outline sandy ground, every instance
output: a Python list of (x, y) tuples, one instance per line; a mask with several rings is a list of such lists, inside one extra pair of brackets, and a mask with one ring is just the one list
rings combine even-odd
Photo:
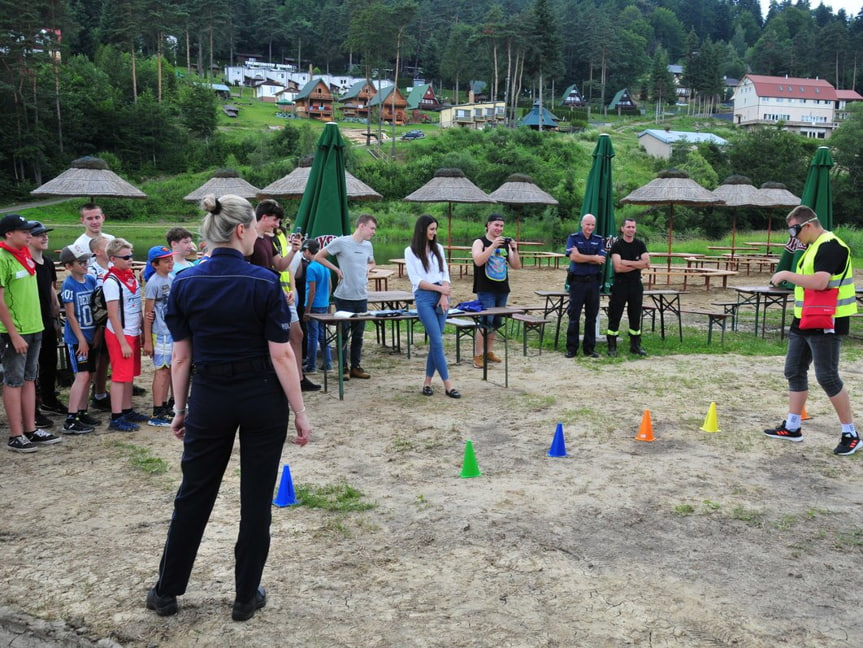
[[(296, 484), (349, 484), (376, 506), (364, 512), (339, 513), (301, 507), (273, 509), (272, 548), (264, 579), (270, 602), (247, 624), (232, 623), (233, 549), (238, 517), (238, 462), (230, 465), (179, 614), (163, 620), (144, 608), (145, 592), (153, 583), (179, 477), (180, 445), (164, 430), (149, 428), (125, 436), (102, 430), (29, 455), (0, 454), (5, 516), (0, 527), (0, 621), (12, 646), (63, 645), (179, 646), (550, 647), (638, 646), (857, 647), (863, 645), (859, 606), (863, 529), (860, 456), (837, 458), (831, 453), (840, 435), (828, 400), (814, 390), (803, 444), (765, 439), (760, 429), (780, 422), (787, 409), (781, 358), (724, 354), (567, 361), (559, 351), (523, 359), (519, 343), (510, 345), (509, 389), (503, 389), (503, 368), (493, 367), (489, 383), (467, 362), (451, 367), (462, 400), (447, 400), (438, 381), (432, 399), (419, 394), (426, 350), (419, 339), (411, 361), (378, 346), (367, 332), (365, 364), (373, 379), (349, 381), (342, 403), (335, 390), (306, 397), (315, 430), (309, 446), (283, 450)], [(513, 302), (536, 303), (532, 290), (558, 281), (562, 272), (528, 270), (516, 275)], [(152, 476), (134, 468), (128, 457), (138, 447), (168, 462), (168, 472)], [(842, 372), (853, 398), (863, 394), (863, 361), (845, 359)], [(466, 439), (471, 439), (482, 476), (460, 479)], [(546, 456), (558, 422), (564, 426), (568, 457)], [(650, 410), (656, 442), (634, 441), (645, 409)], [(731, 293), (694, 291), (685, 300), (691, 304), (731, 298)], [(717, 402), (719, 433), (701, 432), (710, 403)], [(457, 282), (458, 297), (469, 298), (469, 279)], [(763, 277), (738, 279), (737, 284), (766, 282)], [(659, 343), (648, 333), (645, 347)]]

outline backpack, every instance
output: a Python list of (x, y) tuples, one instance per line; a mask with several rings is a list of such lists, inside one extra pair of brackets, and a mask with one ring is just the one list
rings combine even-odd
[[(95, 289), (91, 295), (90, 305), (95, 327), (105, 326), (108, 319), (108, 313), (102, 284)], [(120, 308), (121, 324), (125, 326), (122, 300), (123, 298), (122, 287), (120, 287)], [(103, 281), (108, 279), (111, 275), (106, 275)], [(119, 285), (121, 283), (115, 277), (114, 279)]]

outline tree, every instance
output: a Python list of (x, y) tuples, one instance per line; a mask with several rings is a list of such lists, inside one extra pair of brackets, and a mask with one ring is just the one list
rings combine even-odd
[(657, 115), (661, 114), (663, 103), (672, 103), (676, 98), (676, 87), (673, 76), (668, 69), (668, 56), (663, 48), (658, 46), (653, 59), (653, 63), (650, 76), (649, 95), (650, 99), (656, 103), (656, 107)]
[(454, 24), (450, 34), (441, 61), (441, 73), (442, 79), (454, 84), (455, 96), (453, 103), (458, 103), (458, 93), (460, 80), (465, 78), (471, 70), (472, 62), (470, 43), (475, 32), (472, 26), (462, 23)]
[[(540, 115), (543, 114), (544, 79), (557, 79), (563, 72), (561, 53), (562, 49), (562, 41), (557, 27), (558, 21), (551, 10), (549, 0), (536, 0), (532, 12), (532, 20), (528, 27), (528, 46), (526, 50), (525, 65), (525, 70), (538, 81), (539, 89), (539, 105)], [(542, 131), (542, 119), (538, 128)]]
[(834, 188), (834, 213), (842, 214), (842, 225), (852, 224), (860, 227), (863, 223), (863, 216), (860, 212), (859, 206), (863, 197), (863, 106), (854, 103), (849, 109), (849, 116), (834, 132), (830, 139), (834, 160), (840, 172), (836, 177)]

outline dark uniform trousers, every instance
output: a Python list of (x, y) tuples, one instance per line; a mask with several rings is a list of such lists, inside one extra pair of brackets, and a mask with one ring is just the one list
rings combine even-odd
[(583, 309), (585, 316), (585, 328), (582, 348), (583, 354), (588, 355), (594, 352), (596, 344), (596, 319), (598, 314), (600, 301), (599, 292), (599, 275), (571, 275), (569, 277), (569, 291), (570, 295), (569, 314), (569, 323), (567, 331), (567, 351), (577, 352), (579, 346), (580, 318)]
[(643, 283), (639, 280), (621, 280), (617, 278), (614, 282), (609, 302), (608, 319), (608, 335), (619, 335), (619, 325), (625, 306), (626, 308), (630, 334), (641, 335), (641, 325), (643, 298)]
[[(198, 549), (232, 451), (237, 430), (240, 438), (241, 519), (235, 549), (236, 600), (249, 601), (254, 599), (269, 552), (272, 498), (289, 420), (288, 401), (273, 369), (236, 374), (229, 371), (242, 363), (215, 366), (212, 373), (203, 368), (193, 375), (186, 423), (182, 464), (183, 480), (174, 502), (175, 508), (160, 564), (157, 591), (163, 595), (181, 595), (185, 592)], [(227, 366), (228, 374), (220, 370)]]

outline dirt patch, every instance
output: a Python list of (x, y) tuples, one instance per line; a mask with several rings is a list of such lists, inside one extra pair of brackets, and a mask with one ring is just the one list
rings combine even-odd
[[(813, 390), (803, 444), (766, 439), (760, 430), (783, 419), (787, 406), (781, 358), (730, 355), (650, 357), (643, 360), (567, 360), (557, 351), (523, 359), (519, 345), (510, 345), (510, 389), (503, 389), (503, 368), (494, 366), (488, 383), (467, 362), (451, 367), (462, 400), (445, 399), (438, 381), (431, 399), (419, 393), (426, 352), (419, 338), (411, 361), (376, 345), (368, 332), (364, 365), (373, 379), (347, 383), (344, 402), (335, 391), (306, 398), (315, 430), (307, 448), (286, 447), (283, 456), (297, 485), (346, 483), (362, 491), (375, 509), (346, 515), (301, 507), (274, 509), (272, 550), (264, 577), (269, 605), (247, 624), (232, 623), (233, 547), (237, 529), (239, 463), (231, 461), (179, 615), (162, 620), (143, 608), (145, 592), (153, 584), (179, 478), (180, 445), (164, 430), (149, 427), (128, 435), (99, 431), (29, 455), (0, 455), (6, 515), (0, 530), (0, 605), (37, 623), (53, 622), (89, 642), (104, 638), (126, 646), (560, 646), (807, 646), (863, 646), (858, 607), (863, 520), (860, 457), (837, 458), (831, 454), (839, 435), (831, 406), (821, 391)], [(561, 272), (529, 270), (516, 274), (514, 302), (537, 303), (532, 288), (559, 282)], [(151, 476), (132, 466), (130, 445), (168, 462), (168, 472)], [(863, 363), (845, 359), (842, 372), (853, 399), (863, 393)], [(460, 479), (465, 440), (471, 438), (482, 477)], [(568, 458), (547, 457), (557, 422), (564, 424)], [(645, 408), (651, 411), (655, 443), (634, 441)], [(719, 433), (699, 431), (711, 402), (717, 402)], [(708, 303), (732, 294), (692, 292), (687, 301)], [(469, 278), (457, 282), (457, 298), (469, 298)]]

